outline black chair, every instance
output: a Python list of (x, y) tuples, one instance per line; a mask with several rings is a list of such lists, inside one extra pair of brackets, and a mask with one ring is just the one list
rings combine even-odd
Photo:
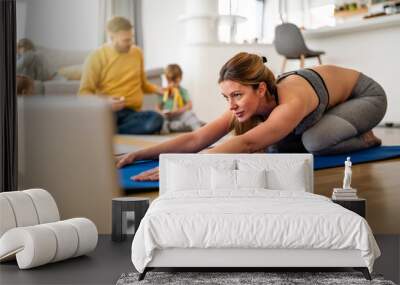
[(275, 27), (275, 36), (274, 43), (277, 53), (285, 57), (283, 63), (281, 72), (283, 73), (285, 69), (286, 63), (288, 59), (296, 59), (300, 60), (300, 67), (304, 69), (304, 62), (306, 58), (317, 57), (319, 64), (323, 64), (322, 63), (320, 56), (326, 52), (320, 51), (314, 51), (309, 49), (306, 45), (303, 37), (300, 30), (296, 25), (289, 23), (284, 23)]

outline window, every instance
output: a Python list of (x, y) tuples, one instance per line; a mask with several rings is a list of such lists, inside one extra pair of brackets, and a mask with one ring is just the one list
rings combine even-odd
[(300, 28), (311, 29), (319, 28), (325, 26), (331, 26), (335, 25), (334, 10), (335, 6), (333, 0), (281, 0), (283, 18), (287, 22), (293, 23), (300, 27)]
[(259, 41), (262, 38), (263, 30), (264, 0), (219, 0), (219, 15), (221, 15), (218, 33), (220, 41), (225, 42), (238, 42), (238, 43)]
[(327, 5), (322, 6), (318, 7), (315, 7), (311, 9), (311, 22), (309, 27), (307, 28), (311, 28), (313, 29), (322, 27), (327, 26), (334, 26), (336, 22), (334, 16), (334, 6), (333, 4), (329, 4)]
[(265, 42), (272, 43), (274, 38), (274, 33), (275, 27), (283, 22), (288, 22), (296, 24), (298, 27), (306, 29), (313, 29), (328, 26), (333, 26), (337, 23), (334, 17), (334, 0), (266, 0), (264, 30), (263, 38)]
[(293, 23), (301, 28), (312, 29), (328, 26), (333, 26), (337, 23), (334, 16), (335, 0), (219, 0), (219, 10), (220, 20), (218, 34), (220, 41), (225, 42), (236, 42), (240, 43), (247, 42), (256, 42), (273, 43), (275, 27), (283, 22), (288, 22)]

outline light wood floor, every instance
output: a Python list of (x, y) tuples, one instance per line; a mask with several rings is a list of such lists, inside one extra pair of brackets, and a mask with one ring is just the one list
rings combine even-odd
[[(353, 165), (352, 170), (352, 186), (358, 190), (358, 196), (367, 199), (367, 221), (375, 234), (400, 234), (400, 158), (390, 160)], [(330, 197), (334, 187), (340, 187), (343, 177), (343, 167), (326, 169), (315, 171), (314, 176), (314, 193), (324, 195)], [(384, 145), (400, 145), (400, 128), (375, 128), (374, 133), (382, 139)]]

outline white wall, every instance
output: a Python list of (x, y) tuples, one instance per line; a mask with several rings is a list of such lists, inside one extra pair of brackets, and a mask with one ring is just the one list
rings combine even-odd
[(164, 67), (168, 64), (173, 63), (181, 64), (181, 55), (184, 38), (184, 31), (182, 23), (177, 19), (181, 15), (185, 13), (185, 0), (142, 0), (142, 16), (143, 26), (144, 46), (143, 50), (145, 58), (145, 64), (146, 68)]
[(28, 4), (26, 0), (17, 0), (16, 3), (16, 8), (17, 28), (17, 40), (21, 39), (26, 37), (26, 24), (27, 8)]
[(21, 10), (17, 11), (18, 31), (21, 31), (21, 35), (32, 39), (36, 45), (50, 48), (74, 50), (87, 50), (96, 48), (98, 45), (98, 21), (99, 9), (98, 0), (18, 0), (17, 8), (26, 7), (26, 13)]

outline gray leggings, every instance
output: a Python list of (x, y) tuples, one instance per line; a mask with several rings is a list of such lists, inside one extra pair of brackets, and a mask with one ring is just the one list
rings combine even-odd
[(326, 111), (320, 120), (311, 127), (304, 131), (301, 137), (302, 142), (306, 150), (311, 153), (323, 155), (344, 153), (364, 149), (369, 147), (359, 136), (370, 130), (378, 124), (384, 116), (387, 108), (387, 101), (385, 92), (381, 86), (372, 79), (361, 73), (357, 82), (348, 100)]

